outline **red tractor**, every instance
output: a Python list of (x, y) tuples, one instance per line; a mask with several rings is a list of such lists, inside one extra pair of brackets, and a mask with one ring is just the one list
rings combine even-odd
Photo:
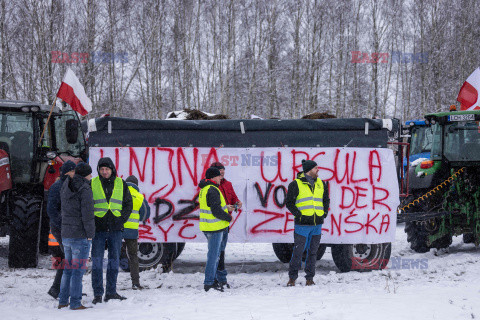
[(0, 100), (0, 236), (10, 235), (8, 263), (10, 268), (25, 268), (36, 267), (38, 262), (38, 253), (48, 253), (48, 245), (49, 223), (46, 211), (46, 202), (49, 188), (58, 178), (61, 165), (68, 160), (76, 162), (87, 159), (87, 150), (85, 140), (77, 114), (73, 111), (61, 111), (55, 107), (42, 139), (40, 141), (41, 134), (49, 115), (50, 107), (39, 103), (24, 101), (12, 101)]

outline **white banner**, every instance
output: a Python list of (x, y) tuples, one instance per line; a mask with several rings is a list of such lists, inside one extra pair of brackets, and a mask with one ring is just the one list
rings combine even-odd
[(323, 225), (322, 243), (381, 243), (394, 241), (396, 225), (396, 210), (399, 203), (399, 196), (394, 157), (392, 149), (344, 148), (163, 148), (159, 147), (131, 148), (108, 148), (90, 147), (90, 162), (94, 169), (101, 157), (109, 157), (114, 161), (119, 176), (124, 179), (133, 174), (138, 178), (140, 190), (146, 197), (151, 207), (151, 216), (146, 225), (140, 225), (140, 241), (167, 242), (205, 242), (205, 238), (198, 228), (198, 185), (210, 163), (220, 161), (226, 168), (225, 178), (231, 182), (238, 197), (245, 204), (239, 212), (234, 212), (229, 238), (229, 242), (293, 242), (293, 217), (284, 206), (288, 185), (301, 170), (301, 159), (315, 160), (320, 168), (319, 178), (329, 182), (331, 203), (329, 214)]

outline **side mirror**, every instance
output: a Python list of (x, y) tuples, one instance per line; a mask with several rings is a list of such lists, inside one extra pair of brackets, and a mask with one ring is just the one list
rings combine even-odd
[(66, 133), (66, 138), (68, 143), (70, 144), (74, 144), (77, 142), (78, 138), (78, 131), (79, 127), (78, 125), (78, 121), (74, 119), (70, 119), (66, 121), (66, 127), (65, 125)]

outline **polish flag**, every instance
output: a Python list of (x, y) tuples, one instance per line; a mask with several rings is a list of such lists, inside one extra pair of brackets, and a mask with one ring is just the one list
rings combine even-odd
[(61, 99), (65, 102), (70, 105), (73, 110), (77, 112), (83, 116), (87, 114), (92, 110), (92, 102), (87, 96), (83, 87), (74, 73), (70, 68), (67, 68), (67, 71), (64, 77), (63, 81), (57, 94), (57, 97)]
[(480, 108), (479, 94), (480, 86), (480, 68), (477, 68), (467, 79), (464, 83), (459, 92), (457, 99), (461, 104), (461, 110), (479, 110)]

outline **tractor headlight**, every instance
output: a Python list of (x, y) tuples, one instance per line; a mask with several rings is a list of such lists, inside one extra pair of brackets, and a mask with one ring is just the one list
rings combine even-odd
[(46, 153), (46, 157), (50, 159), (55, 159), (57, 155), (56, 154), (54, 151), (49, 151)]

